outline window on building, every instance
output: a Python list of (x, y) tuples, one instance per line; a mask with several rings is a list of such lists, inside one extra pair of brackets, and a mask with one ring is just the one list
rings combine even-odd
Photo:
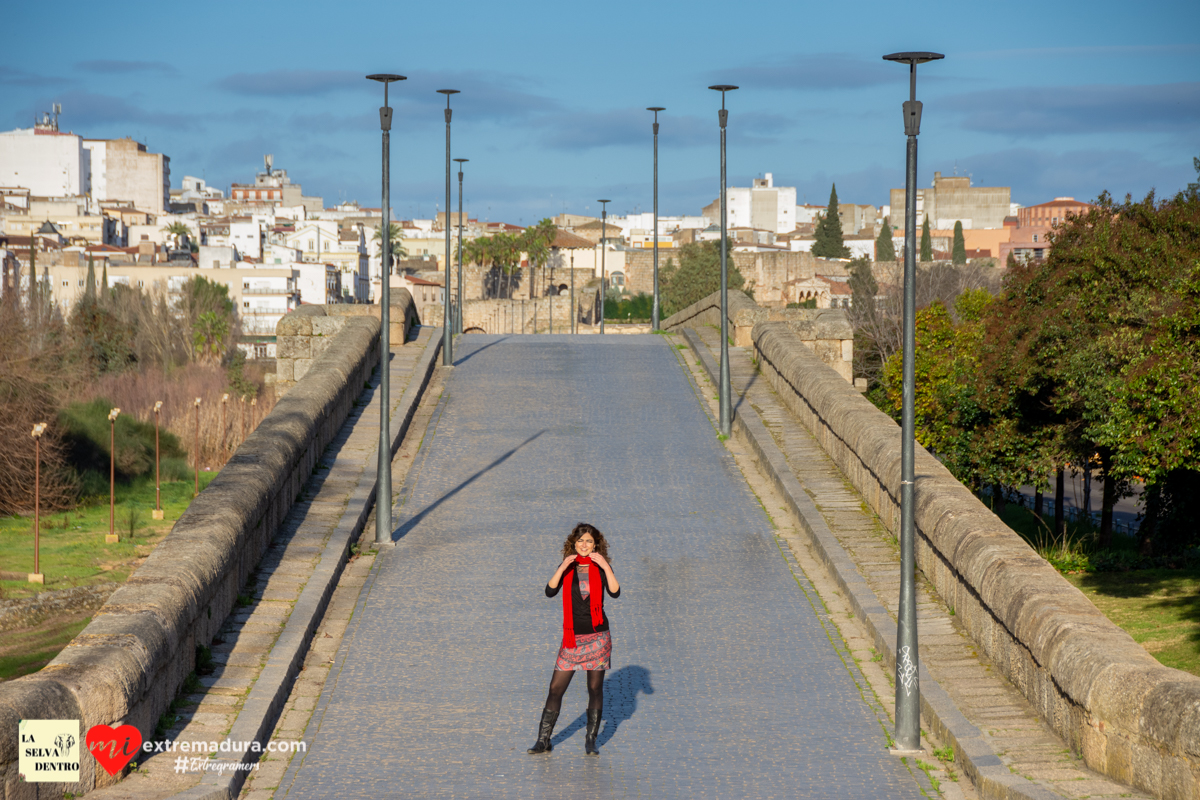
[(1039, 241), (1038, 236), (1038, 234), (1033, 234), (1032, 237), (1032, 241), (1036, 243), (1037, 242)]
[[(69, 285), (69, 281), (67, 280), (63, 280), (62, 283), (63, 287), (68, 287)], [(82, 286), (82, 282), (81, 280), (81, 284)]]
[(78, 281), (78, 285), (81, 287), (83, 287), (85, 282), (83, 281), (85, 280), (81, 279)]
[(139, 288), (144, 288), (144, 282), (143, 280), (139, 280), (138, 279), (137, 284)]
[(250, 305), (249, 301), (243, 301), (243, 306), (244, 308), (248, 308), (251, 306)]

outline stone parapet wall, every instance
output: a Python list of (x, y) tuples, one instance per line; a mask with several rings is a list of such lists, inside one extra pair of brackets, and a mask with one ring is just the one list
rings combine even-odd
[(94, 725), (133, 724), (147, 741), (194, 666), (197, 646), (208, 645), (235, 605), (239, 594), (328, 444), (336, 436), (379, 361), (380, 322), (369, 316), (350, 316), (310, 366), (305, 375), (276, 405), (125, 584), (113, 592), (87, 627), (49, 664), (37, 673), (0, 684), (0, 796), (7, 799), (82, 793), (119, 780), (96, 768), (95, 758), (83, 758), (79, 784), (27, 784), (19, 779), (17, 730), (19, 719), (80, 719), (82, 736)]
[[(1042, 717), (1093, 769), (1161, 798), (1200, 798), (1200, 678), (1162, 666), (994, 515), (936, 459), (918, 445), (916, 452), (917, 565), (993, 663), (1026, 697)], [(755, 325), (752, 336), (760, 371), (817, 440), (893, 534), (900, 534), (901, 435), (899, 427), (817, 358), (787, 322), (763, 321)]]
[[(381, 320), (381, 306), (373, 304), (333, 304), (329, 305), (305, 305), (285, 315), (276, 326), (276, 353), (274, 379), (277, 394), (284, 394), (308, 373), (315, 361), (330, 345), (350, 319), (368, 317)], [(389, 317), (390, 334), (389, 341), (392, 347), (402, 346), (407, 340), (410, 329), (420, 323), (415, 304), (407, 289), (393, 287), (390, 292), (391, 307)]]
[[(735, 346), (753, 347), (752, 330), (760, 323), (770, 321), (783, 323), (823, 362), (849, 383), (853, 383), (853, 331), (844, 309), (774, 309), (761, 307), (740, 291), (728, 291), (728, 315), (731, 337)], [(664, 330), (677, 330), (705, 325), (720, 326), (720, 296), (718, 291), (661, 322)]]

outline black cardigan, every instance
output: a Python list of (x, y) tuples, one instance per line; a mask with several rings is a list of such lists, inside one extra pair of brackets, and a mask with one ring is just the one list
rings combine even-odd
[[(591, 621), (590, 600), (583, 598), (580, 591), (578, 578), (571, 579), (568, 573), (564, 573), (557, 587), (552, 589), (547, 582), (545, 589), (546, 597), (556, 597), (564, 582), (571, 580), (572, 588), (572, 610), (574, 621), (574, 631), (576, 635), (590, 634), (609, 630), (609, 621), (603, 609), (603, 594), (601, 594), (601, 604), (602, 620), (600, 625), (594, 628)], [(608, 593), (611, 597), (616, 598), (620, 596), (620, 589), (615, 593), (609, 590), (606, 574), (600, 569), (600, 580), (603, 585), (603, 591)], [(577, 567), (572, 567), (571, 573), (575, 571)]]

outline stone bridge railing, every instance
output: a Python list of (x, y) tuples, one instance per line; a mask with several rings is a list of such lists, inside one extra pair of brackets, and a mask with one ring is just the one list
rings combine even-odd
[[(372, 306), (307, 306), (296, 316), (311, 321), (336, 318), (339, 324), (324, 332), (318, 353), (309, 348), (306, 370), (186, 511), (133, 575), (109, 597), (86, 628), (40, 672), (0, 684), (0, 797), (9, 798), (41, 796), (83, 793), (119, 780), (96, 768), (95, 758), (81, 759), (79, 784), (24, 784), (18, 775), (18, 722), (22, 719), (78, 719), (83, 735), (91, 726), (133, 724), (147, 741), (195, 665), (197, 646), (209, 644), (236, 603), (237, 597), (327, 446), (337, 434), (379, 363), (380, 321)], [(393, 343), (404, 343), (412, 302), (405, 291), (393, 308)], [(364, 315), (340, 314), (346, 307), (364, 310)]]
[[(753, 346), (752, 333), (755, 325), (767, 321), (782, 321), (823, 362), (848, 382), (853, 382), (853, 330), (843, 309), (763, 309), (741, 291), (728, 291), (728, 315), (730, 336), (735, 346), (748, 347)], [(677, 330), (705, 325), (720, 326), (720, 306), (719, 293), (715, 293), (661, 321), (663, 330)]]
[[(992, 513), (935, 458), (918, 445), (916, 459), (917, 564), (975, 642), (1089, 767), (1160, 798), (1200, 798), (1200, 678), (1162, 666)], [(900, 520), (901, 437), (898, 425), (845, 382), (845, 376), (830, 368), (787, 322), (759, 321), (750, 332), (761, 373), (813, 435), (892, 533), (898, 535)], [(729, 304), (740, 328), (756, 315), (747, 297)]]

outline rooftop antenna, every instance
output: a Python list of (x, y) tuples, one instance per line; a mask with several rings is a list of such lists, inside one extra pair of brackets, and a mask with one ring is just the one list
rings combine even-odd
[(54, 129), (58, 131), (58, 118), (61, 113), (62, 108), (60, 103), (53, 104), (54, 120)]

